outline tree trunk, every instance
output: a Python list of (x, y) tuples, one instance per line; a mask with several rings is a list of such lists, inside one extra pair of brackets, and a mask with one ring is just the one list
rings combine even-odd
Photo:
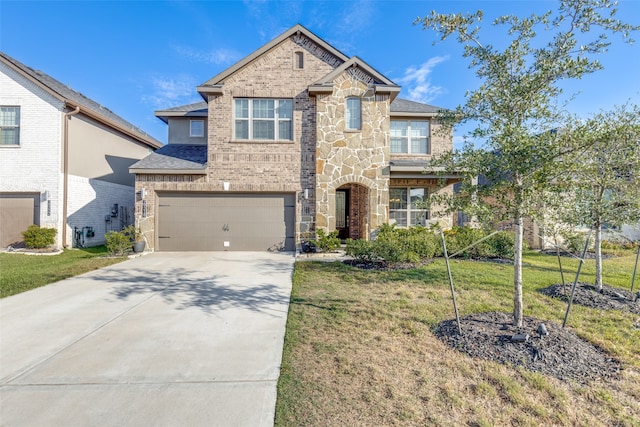
[(595, 227), (595, 264), (596, 268), (595, 277), (596, 281), (595, 285), (598, 292), (602, 292), (603, 285), (602, 280), (602, 260), (601, 241), (602, 227), (599, 222)]
[(522, 259), (523, 237), (523, 220), (521, 214), (517, 212), (515, 219), (515, 233), (514, 256), (514, 326), (519, 327), (523, 327), (523, 306), (522, 283)]

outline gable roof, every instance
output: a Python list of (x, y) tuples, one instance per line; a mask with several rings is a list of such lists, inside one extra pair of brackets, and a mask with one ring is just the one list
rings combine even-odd
[(152, 153), (130, 166), (130, 173), (144, 173), (148, 174), (155, 173), (169, 174), (173, 173), (180, 174), (202, 174), (206, 173), (207, 154), (207, 145), (168, 144)]
[(98, 121), (127, 135), (152, 148), (158, 148), (163, 146), (163, 143), (159, 141), (105, 107), (41, 71), (33, 69), (11, 57), (3, 52), (0, 52), (0, 60), (12, 69), (31, 81), (62, 102), (68, 107), (75, 108), (80, 107), (80, 111)]
[(202, 101), (201, 102), (180, 106), (170, 108), (163, 110), (158, 110), (154, 112), (155, 117), (156, 116), (166, 123), (168, 123), (169, 117), (208, 117), (208, 106), (206, 102)]
[(205, 100), (207, 93), (219, 93), (222, 81), (266, 52), (295, 34), (302, 34), (342, 61), (345, 62), (349, 60), (348, 56), (329, 44), (306, 28), (299, 24), (297, 24), (249, 55), (237, 62), (233, 65), (210, 79), (197, 87), (197, 90)]
[(407, 116), (418, 115), (422, 116), (427, 115), (436, 115), (445, 110), (443, 108), (427, 104), (396, 97), (391, 104), (390, 109), (392, 115), (402, 115)]

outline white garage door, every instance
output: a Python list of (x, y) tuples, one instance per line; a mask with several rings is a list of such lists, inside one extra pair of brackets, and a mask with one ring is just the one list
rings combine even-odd
[(295, 222), (295, 194), (223, 194), (201, 193), (160, 193), (158, 202), (157, 237), (157, 247), (159, 251), (261, 251), (279, 249), (290, 251), (295, 250), (294, 230)]

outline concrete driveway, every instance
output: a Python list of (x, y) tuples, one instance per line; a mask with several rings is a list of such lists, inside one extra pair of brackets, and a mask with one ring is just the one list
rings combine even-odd
[(156, 253), (134, 259), (90, 273), (0, 300), (0, 426), (273, 426), (277, 386), (291, 286), (294, 255), (250, 252), (192, 252), (188, 253)]

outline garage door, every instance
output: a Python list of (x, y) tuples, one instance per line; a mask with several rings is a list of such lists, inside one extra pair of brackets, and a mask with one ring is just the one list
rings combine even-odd
[(294, 232), (295, 218), (295, 198), (293, 194), (230, 194), (160, 193), (158, 203), (158, 251), (218, 251), (222, 250), (241, 251), (261, 251), (279, 249), (290, 251), (295, 250)]
[(34, 194), (14, 193), (0, 193), (0, 247), (5, 247), (23, 241), (22, 231), (24, 231), (32, 224), (39, 224), (40, 212), (40, 197), (39, 193)]

